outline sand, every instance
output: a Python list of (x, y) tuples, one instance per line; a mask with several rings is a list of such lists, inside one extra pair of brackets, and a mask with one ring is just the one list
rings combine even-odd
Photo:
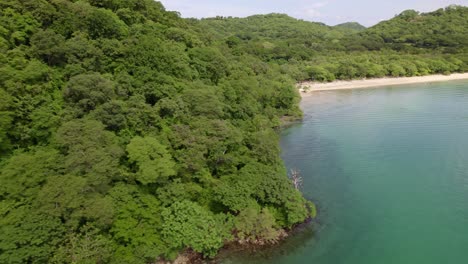
[(318, 91), (334, 90), (353, 89), (367, 88), (409, 84), (426, 83), (447, 81), (468, 79), (468, 73), (459, 73), (461, 74), (443, 75), (435, 75), (412, 77), (407, 77), (391, 78), (391, 77), (372, 79), (357, 80), (347, 81), (336, 81), (328, 83), (308, 82), (303, 82), (298, 84), (301, 96), (310, 96), (313, 92)]

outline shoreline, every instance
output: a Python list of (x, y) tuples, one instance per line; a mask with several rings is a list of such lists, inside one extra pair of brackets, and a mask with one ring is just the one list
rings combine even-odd
[(463, 80), (468, 79), (468, 73), (457, 73), (449, 75), (430, 75), (426, 76), (404, 77), (389, 77), (370, 79), (343, 81), (340, 80), (328, 83), (324, 83), (309, 81), (298, 83), (297, 87), (299, 88), (300, 93), (302, 97), (310, 96), (313, 92), (320, 91), (337, 90), (356, 89), (369, 88), (400, 85), (411, 84), (425, 83), (449, 81), (456, 80)]

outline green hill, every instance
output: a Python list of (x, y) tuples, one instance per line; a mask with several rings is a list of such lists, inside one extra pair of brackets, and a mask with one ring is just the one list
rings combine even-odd
[[(370, 78), (388, 76), (415, 76), (431, 74), (444, 74), (468, 71), (467, 32), (468, 24), (467, 7), (451, 6), (431, 13), (421, 14), (415, 11), (406, 11), (392, 19), (380, 23), (373, 27), (359, 31), (345, 30), (340, 26), (330, 27), (320, 23), (308, 22), (277, 14), (264, 15), (245, 18), (220, 18), (196, 20), (191, 22), (202, 31), (209, 32), (214, 40), (226, 44), (236, 54), (249, 54), (262, 59), (297, 80), (331, 81), (338, 79)], [(351, 23), (343, 26), (356, 25)]]
[(353, 32), (357, 32), (362, 31), (366, 29), (366, 27), (362, 25), (357, 22), (346, 22), (348, 23), (344, 23), (333, 26), (336, 28), (342, 29), (352, 33)]
[(199, 23), (203, 28), (210, 28), (215, 33), (217, 37), (223, 37), (236, 36), (242, 39), (272, 39), (277, 40), (288, 39), (286, 40), (296, 39), (303, 37), (316, 40), (325, 40), (330, 38), (330, 32), (334, 32), (333, 28), (322, 23), (310, 22), (293, 18), (285, 14), (273, 14), (261, 15), (256, 15), (244, 18), (226, 17), (222, 17), (208, 18), (200, 20)]
[(440, 51), (444, 53), (456, 53), (468, 51), (468, 7), (458, 6), (451, 6), (432, 12), (426, 13), (422, 13), (412, 10), (408, 10), (403, 12), (394, 18), (380, 23), (373, 27), (356, 35), (356, 38), (349, 41), (359, 41), (358, 38), (365, 39), (362, 43), (366, 49), (378, 47), (379, 49), (388, 48), (399, 51), (414, 52), (427, 49)]

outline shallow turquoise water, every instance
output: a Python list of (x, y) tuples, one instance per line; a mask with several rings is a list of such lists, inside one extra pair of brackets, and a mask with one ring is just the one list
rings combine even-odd
[(306, 116), (303, 123), (285, 131), (282, 140), (283, 156), (288, 167), (299, 169), (304, 179), (303, 191), (307, 197), (317, 202), (320, 216), (313, 225), (276, 248), (251, 255), (231, 257), (226, 263), (284, 263), (353, 264), (420, 263), (428, 264), (453, 263), (468, 263), (468, 81), (381, 88), (319, 92), (301, 102)]

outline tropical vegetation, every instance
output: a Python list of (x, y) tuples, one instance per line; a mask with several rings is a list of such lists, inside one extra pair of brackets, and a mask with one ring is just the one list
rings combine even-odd
[(468, 71), (468, 7), (454, 6), (428, 14), (406, 11), (393, 19), (368, 29), (352, 24), (334, 27), (298, 20), (279, 14), (262, 15), (245, 18), (182, 19), (178, 13), (166, 11), (160, 3), (152, 0), (0, 0), (0, 263), (151, 263), (164, 259), (171, 260), (188, 248), (206, 257), (214, 257), (224, 244), (235, 241), (275, 243), (289, 229), (315, 215), (315, 206), (306, 200), (290, 181), (280, 155), (278, 131), (283, 121), (301, 118), (295, 82), (308, 79), (321, 81), (382, 76), (407, 76)]

